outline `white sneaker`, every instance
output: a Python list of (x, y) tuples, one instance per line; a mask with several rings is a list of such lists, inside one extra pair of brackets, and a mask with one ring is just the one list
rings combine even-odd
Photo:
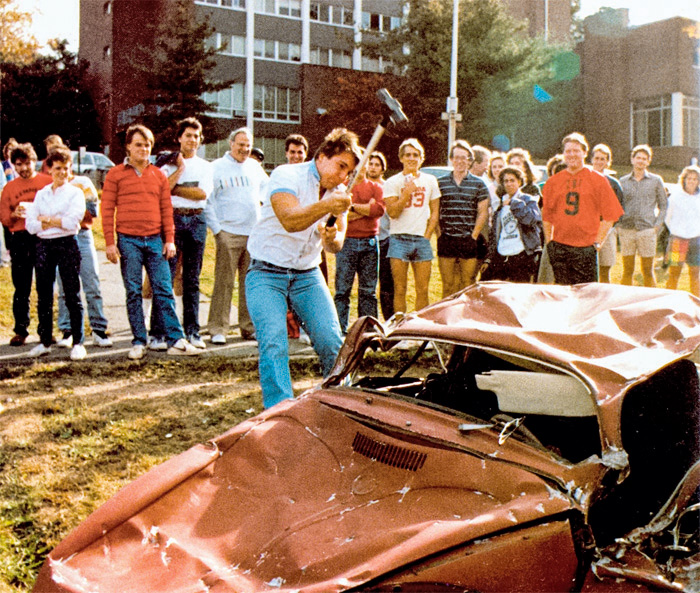
[(164, 339), (151, 336), (148, 339), (148, 349), (156, 351), (165, 351), (169, 349), (167, 343)]
[(73, 340), (72, 336), (70, 332), (64, 332), (62, 338), (56, 342), (56, 345), (61, 348), (71, 348), (73, 345)]
[(70, 359), (76, 361), (83, 360), (86, 358), (87, 354), (85, 347), (81, 344), (75, 344), (71, 350)]
[(206, 345), (205, 343), (199, 335), (193, 334), (188, 337), (188, 342), (193, 346), (198, 349), (206, 349)]
[(132, 360), (137, 360), (141, 359), (145, 356), (146, 352), (146, 347), (142, 344), (135, 344), (130, 350), (128, 354), (128, 358)]
[(93, 344), (96, 346), (105, 348), (114, 346), (111, 338), (102, 332), (102, 335), (98, 334), (97, 332), (93, 330)]
[(32, 357), (38, 357), (49, 354), (51, 351), (51, 347), (44, 346), (41, 342), (39, 344), (30, 350), (27, 356)]
[(225, 335), (221, 334), (214, 334), (211, 339), (211, 343), (215, 345), (225, 345), (227, 342)]
[(199, 355), (201, 352), (201, 350), (195, 347), (187, 341), (185, 339), (181, 338), (166, 350), (168, 355)]

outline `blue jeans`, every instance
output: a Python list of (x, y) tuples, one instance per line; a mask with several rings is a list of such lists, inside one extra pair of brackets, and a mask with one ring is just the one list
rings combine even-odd
[[(177, 256), (169, 260), (171, 278), (175, 278), (178, 257), (182, 259), (183, 313), (183, 321), (182, 325), (185, 335), (199, 335), (200, 328), (199, 321), (199, 309), (200, 297), (199, 282), (206, 242), (207, 228), (204, 214), (186, 215), (174, 213), (175, 231), (175, 241)], [(162, 321), (158, 315), (159, 311), (153, 306), (151, 317), (151, 335), (159, 337), (163, 336)]]
[(246, 276), (246, 297), (251, 318), (254, 324), (259, 351), (259, 369), (264, 407), (268, 408), (282, 401), (294, 397), (290, 373), (286, 318), (288, 304), (301, 319), (321, 362), (324, 376), (330, 373), (343, 341), (336, 311), (329, 290), (319, 268), (301, 271), (283, 268), (261, 261), (253, 260)]
[(147, 345), (147, 333), (145, 324), (142, 298), (143, 270), (144, 266), (151, 283), (153, 295), (153, 307), (158, 309), (162, 321), (163, 335), (170, 346), (184, 336), (177, 318), (169, 265), (163, 254), (163, 242), (159, 235), (144, 237), (134, 236), (117, 233), (117, 244), (120, 255), (121, 271), (126, 293), (127, 314), (133, 336), (132, 344)]
[[(94, 239), (91, 229), (81, 229), (76, 237), (81, 258), (80, 271), (80, 279), (87, 303), (87, 311), (91, 329), (104, 332), (107, 328), (108, 322), (104, 314), (99, 275), (96, 249), (94, 243)], [(62, 281), (58, 276), (58, 329), (63, 332), (70, 331), (71, 327), (69, 313), (66, 305)]]
[(336, 291), (334, 299), (341, 328), (344, 334), (347, 330), (349, 313), (350, 295), (356, 273), (358, 277), (358, 316), (378, 316), (376, 291), (378, 275), (378, 241), (376, 237), (360, 238), (346, 237), (341, 251), (336, 254), (336, 278), (335, 285)]

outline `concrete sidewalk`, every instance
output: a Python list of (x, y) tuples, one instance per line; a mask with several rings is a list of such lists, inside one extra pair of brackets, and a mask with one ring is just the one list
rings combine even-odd
[[(104, 251), (98, 251), (99, 273), (105, 314), (109, 323), (109, 332), (115, 346), (109, 348), (102, 348), (92, 345), (92, 337), (86, 336), (85, 344), (88, 354), (87, 360), (101, 361), (121, 359), (126, 361), (132, 338), (125, 306), (125, 293), (119, 265), (112, 264), (106, 258)], [(210, 344), (210, 336), (205, 333), (209, 310), (210, 298), (200, 293), (200, 324), (207, 349), (203, 351), (202, 356), (226, 356), (242, 358), (258, 358), (257, 342), (242, 339), (237, 328), (237, 308), (232, 304), (231, 327), (235, 328), (227, 337), (228, 344), (221, 346)], [(30, 363), (36, 360), (43, 362), (65, 360), (69, 360), (70, 349), (53, 346), (51, 353), (38, 359), (28, 358), (27, 354), (39, 341), (36, 332), (36, 310), (31, 310), (30, 336), (23, 347), (11, 347), (8, 343), (11, 336), (0, 336), (0, 364)], [(289, 340), (290, 357), (315, 357), (315, 352), (311, 347), (296, 340)], [(149, 351), (143, 361), (163, 359), (186, 358), (169, 356), (161, 352)], [(176, 297), (179, 320), (181, 320), (182, 305), (180, 297)], [(60, 337), (58, 328), (54, 326), (54, 336)]]

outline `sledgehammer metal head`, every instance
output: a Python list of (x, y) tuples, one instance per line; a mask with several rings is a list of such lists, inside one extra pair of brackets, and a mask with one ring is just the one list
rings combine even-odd
[(407, 117), (402, 110), (401, 103), (392, 97), (386, 88), (382, 88), (377, 91), (376, 95), (383, 107), (384, 111), (384, 118), (382, 124), (385, 129), (390, 122), (395, 125), (408, 121)]

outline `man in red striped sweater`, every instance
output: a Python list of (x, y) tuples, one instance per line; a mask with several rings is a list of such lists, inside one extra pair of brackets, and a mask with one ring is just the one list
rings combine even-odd
[(175, 256), (173, 211), (168, 180), (160, 169), (149, 163), (149, 158), (154, 142), (153, 133), (143, 125), (132, 125), (126, 132), (127, 157), (124, 163), (111, 169), (105, 178), (101, 209), (107, 259), (113, 263), (121, 262), (121, 270), (126, 292), (126, 306), (133, 337), (129, 358), (135, 360), (143, 358), (146, 352), (147, 337), (142, 300), (142, 271), (144, 267), (151, 283), (153, 294), (153, 307), (158, 307), (168, 347), (167, 353), (173, 355), (197, 355), (200, 351), (185, 340), (182, 328), (177, 317), (168, 260)]

